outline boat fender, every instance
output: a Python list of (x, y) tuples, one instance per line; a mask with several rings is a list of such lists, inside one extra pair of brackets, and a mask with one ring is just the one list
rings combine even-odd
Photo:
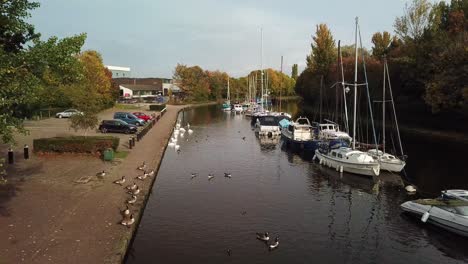
[(337, 164), (336, 168), (336, 171), (339, 171), (339, 166)]
[(423, 223), (426, 223), (429, 218), (430, 215), (428, 210), (427, 212), (426, 212), (422, 215), (421, 220)]
[(340, 173), (343, 173), (343, 166), (340, 166)]

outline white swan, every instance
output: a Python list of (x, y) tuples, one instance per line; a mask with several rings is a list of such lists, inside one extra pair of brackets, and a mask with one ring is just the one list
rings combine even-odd
[(277, 237), (276, 236), (275, 241), (273, 244), (269, 245), (269, 250), (272, 250), (278, 247), (279, 245), (279, 237)]

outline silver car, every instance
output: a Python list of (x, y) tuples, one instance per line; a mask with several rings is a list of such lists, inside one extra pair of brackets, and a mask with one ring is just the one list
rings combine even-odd
[(68, 118), (74, 115), (78, 114), (83, 115), (83, 112), (79, 111), (75, 109), (69, 109), (67, 110), (66, 110), (62, 112), (56, 113), (56, 117), (59, 118)]

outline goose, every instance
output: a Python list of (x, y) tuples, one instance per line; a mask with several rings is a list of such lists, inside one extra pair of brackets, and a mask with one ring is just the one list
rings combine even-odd
[(264, 232), (266, 233), (256, 233), (256, 235), (257, 239), (261, 240), (265, 242), (269, 241), (269, 236), (268, 232)]
[(275, 242), (273, 244), (269, 245), (269, 250), (273, 250), (277, 248), (279, 245), (279, 239), (278, 235), (275, 239)]
[(130, 185), (125, 188), (128, 190), (134, 190), (138, 188), (139, 187), (135, 184), (137, 183), (133, 183), (133, 185)]
[(123, 182), (124, 184), (126, 180), (125, 177), (126, 176), (122, 176), (122, 178), (113, 182), (116, 184), (123, 185)]
[(135, 222), (135, 220), (133, 216), (133, 214), (131, 214), (130, 217), (126, 218), (128, 217), (124, 217), (124, 218), (121, 222), (122, 225), (129, 227)]
[(103, 169), (102, 171), (97, 173), (96, 176), (100, 177), (104, 177), (106, 174), (106, 173)]
[(137, 188), (133, 190), (129, 190), (128, 193), (134, 195), (136, 195), (140, 193), (140, 190), (138, 186), (137, 187)]
[(128, 204), (134, 204), (137, 200), (137, 196), (135, 195), (131, 195), (133, 196), (129, 199), (127, 201)]
[(214, 175), (210, 173), (208, 176), (208, 180), (210, 180), (214, 178)]
[(409, 193), (415, 193), (417, 191), (415, 187), (413, 185), (409, 185), (405, 187), (405, 190)]
[(156, 171), (152, 170), (148, 173), (149, 178), (150, 177), (154, 176), (155, 172)]
[(224, 173), (224, 177), (231, 178), (231, 173)]
[(130, 214), (130, 210), (128, 205), (126, 205), (126, 209), (122, 210), (121, 212), (123, 216), (129, 216)]
[(140, 170), (145, 170), (147, 166), (146, 167), (146, 163), (144, 160), (143, 162), (140, 166), (139, 165), (137, 169)]

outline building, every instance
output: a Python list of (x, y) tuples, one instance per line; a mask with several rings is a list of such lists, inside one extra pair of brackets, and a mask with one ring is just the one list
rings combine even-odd
[(171, 90), (172, 94), (180, 93), (181, 90), (180, 87), (175, 84), (174, 84), (172, 79), (162, 79), (163, 84), (162, 82), (163, 95), (166, 96), (169, 94), (169, 90), (170, 92)]
[(128, 67), (123, 67), (107, 65), (108, 66), (105, 66), (108, 70), (112, 72), (112, 78), (126, 78), (131, 77), (131, 69)]
[(120, 94), (121, 99), (154, 99), (163, 93), (163, 88), (162, 79), (158, 78), (114, 78), (113, 82), (119, 86)]

